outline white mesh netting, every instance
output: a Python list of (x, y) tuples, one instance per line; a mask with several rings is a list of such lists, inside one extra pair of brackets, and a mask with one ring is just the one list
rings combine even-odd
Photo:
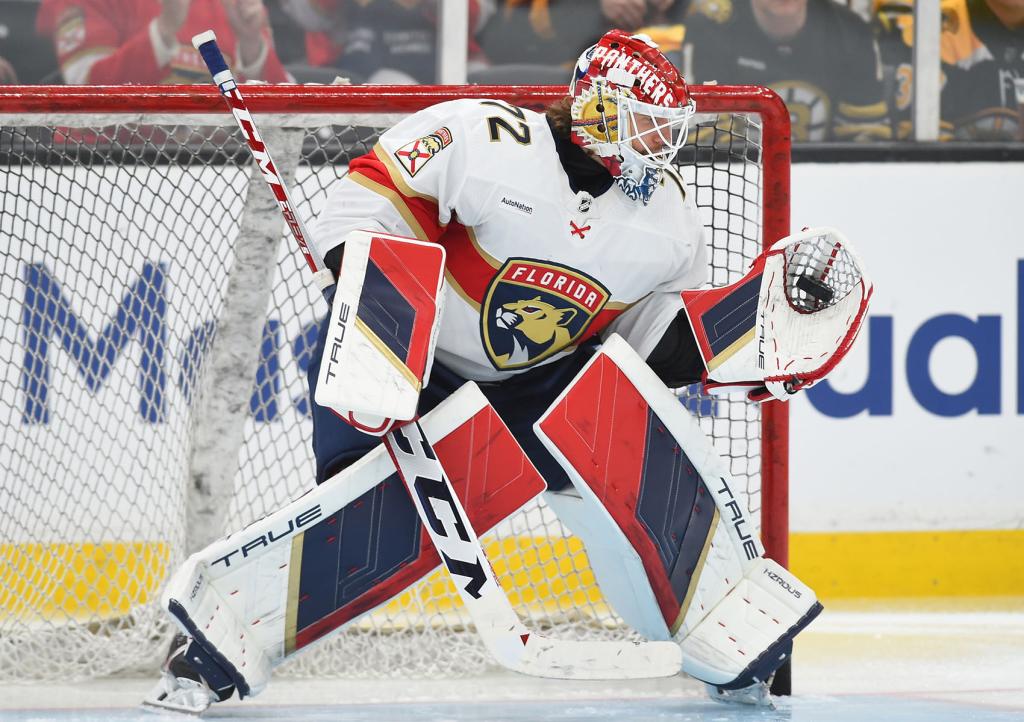
[[(225, 302), (232, 256), (245, 214), (269, 211), (245, 207), (251, 158), (232, 127), (160, 124), (134, 115), (130, 124), (115, 116), (26, 123), (7, 117), (0, 128), (0, 244), (4, 249), (0, 280), (0, 474), (0, 679), (74, 679), (156, 668), (173, 629), (157, 604), (163, 578), (183, 558), (191, 524), (186, 511), (194, 433), (213, 433), (194, 412), (207, 389), (207, 358)], [(281, 237), (267, 307), (248, 309), (257, 319), (258, 366), (235, 420), (245, 425), (238, 457), (220, 460), (235, 475), (226, 528), (235, 529), (291, 500), (312, 485), (313, 465), (304, 373), (325, 306), (290, 238)], [(377, 612), (280, 670), (282, 674), (323, 676), (442, 675), (478, 670), (491, 664), (448, 586), (447, 575), (438, 572)], [(495, 570), (527, 625), (567, 637), (628, 635), (601, 598), (583, 551), (544, 507), (523, 512), (483, 540)], [(679, 160), (684, 177), (694, 188), (708, 228), (715, 286), (739, 278), (761, 247), (763, 171), (757, 119), (704, 114)], [(346, 172), (348, 160), (371, 148), (380, 130), (337, 116), (303, 132), (302, 151), (292, 186), (293, 198), (307, 218), (317, 213), (328, 185)], [(682, 391), (681, 402), (698, 416), (747, 489), (749, 508), (757, 520), (760, 508), (760, 419), (757, 407)], [(268, 222), (275, 236), (282, 226), (272, 207)], [(285, 122), (270, 115), (258, 119), (264, 127)]]

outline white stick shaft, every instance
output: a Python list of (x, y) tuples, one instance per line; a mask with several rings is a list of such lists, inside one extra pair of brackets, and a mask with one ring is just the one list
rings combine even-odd
[(210, 72), (245, 139), (265, 181), (272, 191), (290, 231), (313, 274), (318, 287), (324, 292), (334, 284), (333, 274), (327, 269), (290, 197), (286, 184), (277, 169), (234, 78), (221, 53), (213, 31), (207, 31), (194, 36), (193, 43), (200, 52)]

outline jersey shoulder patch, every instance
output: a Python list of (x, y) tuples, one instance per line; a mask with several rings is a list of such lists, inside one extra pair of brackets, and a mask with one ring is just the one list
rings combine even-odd
[(451, 130), (446, 126), (442, 126), (432, 133), (409, 142), (394, 151), (394, 157), (409, 176), (413, 177), (435, 156), (450, 146), (454, 139)]

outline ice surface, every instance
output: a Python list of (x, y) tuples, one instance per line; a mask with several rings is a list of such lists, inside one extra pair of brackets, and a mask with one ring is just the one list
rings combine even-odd
[[(599, 720), (696, 722), (775, 721), (810, 722), (910, 722), (944, 720), (1010, 721), (1024, 719), (1024, 610), (1024, 604), (1003, 605), (1002, 611), (922, 611), (918, 608), (897, 611), (829, 610), (798, 640), (794, 670), (794, 697), (778, 700), (776, 710), (721, 705), (708, 700), (695, 682), (681, 678), (624, 682), (573, 682), (535, 679), (495, 672), (470, 680), (281, 680), (256, 699), (217, 705), (202, 718), (244, 722), (250, 720), (377, 722), (384, 720), (523, 722), (536, 720), (579, 721)], [(0, 687), (0, 720), (15, 722), (156, 722), (165, 716), (139, 710), (136, 705), (153, 680), (110, 679), (84, 684), (55, 686), (51, 684)], [(170, 714), (166, 719), (187, 719)]]

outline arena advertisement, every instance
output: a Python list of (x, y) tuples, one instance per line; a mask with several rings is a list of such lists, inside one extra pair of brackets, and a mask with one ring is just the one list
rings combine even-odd
[(876, 286), (869, 317), (858, 344), (830, 378), (791, 404), (791, 520), (795, 568), (812, 567), (851, 593), (857, 585), (873, 594), (1020, 593), (1020, 574), (996, 565), (1019, 557), (1022, 546), (1024, 440), (1024, 236), (1014, 212), (1024, 180), (1024, 163), (894, 163), (886, 164), (798, 164), (793, 167), (793, 226), (829, 223), (843, 230), (857, 247)]

